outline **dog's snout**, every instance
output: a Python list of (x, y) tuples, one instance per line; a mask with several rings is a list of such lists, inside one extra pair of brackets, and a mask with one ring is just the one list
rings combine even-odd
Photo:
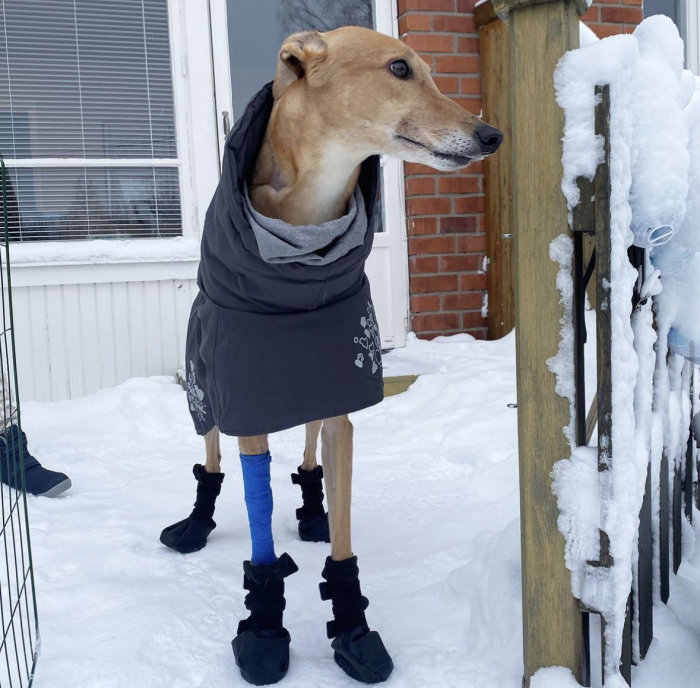
[(482, 124), (477, 127), (475, 134), (476, 137), (484, 154), (490, 154), (496, 151), (500, 145), (503, 139), (503, 135), (501, 131), (487, 124)]

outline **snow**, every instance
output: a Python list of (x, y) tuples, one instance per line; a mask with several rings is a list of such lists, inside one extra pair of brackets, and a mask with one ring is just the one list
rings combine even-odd
[[(223, 438), (225, 480), (215, 516), (218, 525), (204, 551), (182, 557), (158, 543), (160, 529), (188, 513), (195, 494), (190, 465), (203, 459), (203, 445), (192, 429), (184, 391), (169, 378), (137, 378), (85, 398), (64, 402), (23, 404), (23, 421), (32, 451), (46, 466), (69, 473), (75, 487), (62, 499), (28, 498), (42, 642), (35, 688), (220, 688), (246, 685), (235, 667), (229, 642), (244, 611), (241, 563), (250, 553), (240, 474), (233, 438)], [(513, 335), (488, 343), (463, 334), (425, 342), (410, 336), (407, 347), (386, 355), (387, 370), (422, 372), (408, 391), (353, 416), (355, 444), (353, 507), (354, 548), (359, 557), (362, 585), (371, 602), (367, 618), (380, 631), (397, 667), (386, 685), (404, 688), (520, 688), (522, 669), (520, 546), (516, 411), (507, 405), (516, 399), (514, 339)], [(357, 687), (334, 663), (325, 631), (331, 605), (320, 600), (317, 588), (328, 545), (299, 542), (295, 533), (299, 493), (287, 476), (298, 467), (303, 446), (303, 427), (272, 435), (274, 530), (278, 551), (289, 551), (301, 571), (288, 579), (285, 623), (292, 636), (292, 667), (281, 685), (291, 688)], [(671, 605), (655, 609), (656, 636), (648, 659), (635, 669), (634, 686), (691, 685), (700, 672), (700, 555), (696, 552), (672, 581)], [(565, 688), (576, 685), (562, 670), (548, 669), (534, 679), (534, 688)]]
[[(587, 45), (562, 57), (555, 75), (558, 101), (566, 115), (563, 143), (564, 189), (570, 213), (579, 202), (578, 176), (592, 179), (602, 158), (602, 138), (595, 135), (595, 85), (610, 84), (611, 272), (609, 295), (598, 304), (599, 311), (610, 315), (612, 331), (612, 437), (600, 437), (600, 447), (612, 447), (608, 470), (597, 472), (597, 450), (573, 447), (571, 426), (565, 430), (573, 451), (555, 466), (553, 487), (560, 510), (559, 527), (566, 539), (566, 564), (571, 571), (573, 595), (606, 618), (606, 685), (623, 685), (618, 666), (629, 590), (636, 586), (637, 542), (640, 512), (652, 447), (657, 452), (653, 459), (652, 509), (656, 525), (659, 501), (658, 468), (662, 451), (679, 462), (688, 436), (689, 402), (689, 376), (683, 358), (666, 355), (668, 334), (675, 326), (676, 340), (700, 341), (700, 312), (695, 302), (700, 275), (691, 247), (700, 230), (694, 220), (684, 222), (693, 163), (689, 150), (691, 125), (700, 118), (695, 76), (683, 70), (684, 47), (674, 23), (659, 14), (644, 21), (631, 36), (616, 36)], [(567, 238), (561, 237), (550, 245), (551, 258), (561, 266), (557, 283), (565, 307), (559, 353), (549, 364), (557, 376), (557, 392), (573, 402), (573, 333), (570, 326), (571, 296), (571, 259), (562, 248)], [(632, 297), (638, 275), (628, 261), (628, 249), (632, 244), (652, 249), (653, 264), (647, 260), (642, 304), (632, 313)], [(599, 529), (608, 534), (613, 565), (606, 569), (587, 563), (599, 559)], [(555, 680), (553, 672), (541, 680)], [(653, 557), (658, 562), (658, 542)]]
[[(30, 242), (10, 244), (10, 259), (13, 266), (21, 265), (91, 263), (187, 261), (199, 260), (200, 249), (199, 241), (193, 238), (175, 237), (164, 239), (99, 240), (52, 242)], [(2, 255), (3, 265), (6, 258)]]

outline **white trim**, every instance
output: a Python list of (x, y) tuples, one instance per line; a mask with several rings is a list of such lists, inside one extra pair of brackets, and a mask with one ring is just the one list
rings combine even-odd
[(215, 93), (214, 92), (220, 162), (222, 161), (227, 135), (224, 126), (224, 116), (228, 115), (230, 126), (233, 126), (232, 88), (231, 81), (226, 0), (209, 0), (211, 41), (212, 45), (212, 58)]
[[(409, 329), (409, 285), (407, 235), (405, 211), (405, 180), (402, 161), (394, 158), (384, 158), (382, 162), (384, 189), (384, 233), (375, 235), (375, 245), (380, 246), (387, 242), (389, 247), (391, 282), (391, 309), (393, 330), (392, 347), (404, 347)], [(375, 0), (375, 20), (377, 30), (398, 39), (398, 17), (396, 0)]]
[(4, 160), (7, 167), (15, 167), (49, 168), (54, 167), (180, 167), (180, 158), (13, 158)]
[(682, 6), (681, 16), (683, 17), (685, 43), (686, 49), (686, 66), (697, 75), (700, 73), (700, 9), (696, 0), (692, 0), (689, 2), (685, 2)]

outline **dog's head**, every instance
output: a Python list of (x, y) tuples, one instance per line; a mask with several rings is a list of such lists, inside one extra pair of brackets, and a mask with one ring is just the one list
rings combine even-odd
[(501, 144), (502, 134), (439, 92), (425, 62), (405, 43), (374, 31), (357, 27), (344, 27), (327, 33), (311, 31), (295, 34), (286, 39), (280, 51), (273, 93), (279, 103), (308, 113), (307, 126), (318, 133), (320, 140), (338, 146), (345, 153), (356, 154), (360, 159), (373, 154), (386, 154), (444, 170), (457, 169), (494, 152)]

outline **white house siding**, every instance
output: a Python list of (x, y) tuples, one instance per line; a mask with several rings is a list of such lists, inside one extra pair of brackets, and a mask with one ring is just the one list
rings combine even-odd
[(20, 396), (24, 400), (55, 401), (86, 395), (136, 376), (173, 374), (183, 361), (187, 320), (196, 289), (196, 262), (128, 265), (117, 264), (74, 267), (48, 266), (33, 269), (23, 266), (13, 271), (13, 306)]

